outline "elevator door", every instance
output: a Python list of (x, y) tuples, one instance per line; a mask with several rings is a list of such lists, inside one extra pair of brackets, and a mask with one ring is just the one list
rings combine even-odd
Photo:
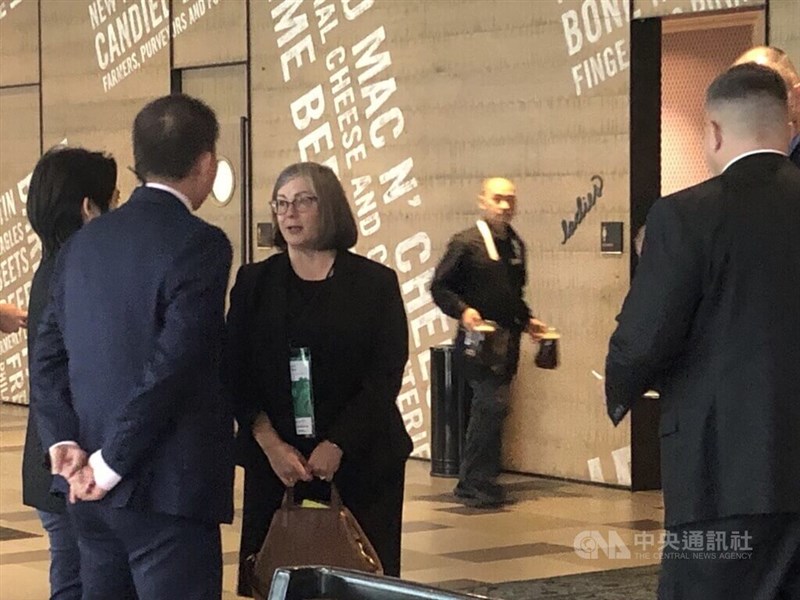
[(241, 117), (247, 115), (247, 87), (246, 68), (244, 64), (186, 69), (181, 72), (181, 88), (184, 93), (201, 99), (215, 110), (220, 126), (220, 135), (217, 147), (218, 171), (214, 189), (196, 214), (207, 221), (223, 229), (231, 242), (233, 249), (233, 275), (242, 262), (241, 239), (241, 222), (242, 216), (240, 194), (244, 185), (241, 152), (242, 138), (240, 124)]
[(661, 114), (662, 133), (661, 138), (661, 195), (664, 196), (699, 183), (710, 177), (706, 164), (703, 146), (704, 116), (704, 99), (706, 89), (716, 76), (723, 72), (743, 53), (752, 46), (764, 44), (764, 9), (729, 14), (677, 19), (665, 19), (663, 26), (661, 79), (662, 83)]

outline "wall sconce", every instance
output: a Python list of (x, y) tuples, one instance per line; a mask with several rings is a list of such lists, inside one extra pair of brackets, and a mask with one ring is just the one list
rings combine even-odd
[(218, 159), (217, 168), (217, 172), (212, 189), (212, 196), (215, 201), (221, 205), (226, 205), (232, 197), (235, 189), (235, 179), (233, 169), (228, 159), (222, 157)]

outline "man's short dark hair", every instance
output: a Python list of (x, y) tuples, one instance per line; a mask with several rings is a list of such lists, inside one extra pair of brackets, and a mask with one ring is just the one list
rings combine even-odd
[(117, 165), (113, 157), (99, 152), (92, 152), (82, 148), (56, 146), (42, 156), (35, 167), (30, 182), (27, 200), (27, 214), (32, 227), (42, 242), (44, 256), (49, 256), (57, 252), (64, 242), (83, 225), (81, 210), (84, 198), (89, 198), (102, 213), (107, 212), (116, 187)]
[[(326, 166), (312, 162), (304, 162), (291, 165), (281, 172), (277, 179), (272, 192), (272, 201), (275, 202), (279, 190), (288, 182), (298, 177), (302, 177), (311, 185), (318, 200), (319, 214), (319, 237), (316, 250), (336, 250), (345, 251), (355, 246), (358, 238), (357, 226), (345, 192), (339, 179), (333, 170)], [(277, 217), (273, 214), (274, 236), (274, 245), (282, 250), (286, 250), (287, 244), (277, 224)]]
[(187, 177), (198, 159), (204, 152), (215, 152), (219, 131), (218, 121), (213, 110), (200, 100), (183, 94), (175, 94), (157, 99), (150, 103), (139, 112), (134, 121), (132, 136), (136, 172), (141, 178), (158, 177), (176, 181)]
[(706, 105), (711, 106), (725, 102), (754, 101), (772, 101), (788, 109), (788, 90), (782, 77), (773, 69), (754, 63), (746, 63), (731, 67), (715, 79), (709, 87), (706, 94)]

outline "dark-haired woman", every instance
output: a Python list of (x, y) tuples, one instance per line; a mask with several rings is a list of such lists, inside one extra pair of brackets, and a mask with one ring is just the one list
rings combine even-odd
[[(49, 286), (58, 251), (71, 235), (87, 222), (114, 207), (120, 194), (116, 187), (117, 167), (115, 160), (109, 156), (79, 148), (57, 147), (44, 154), (38, 162), (32, 174), (27, 202), (27, 214), (32, 227), (41, 240), (42, 258), (31, 285), (27, 327), (29, 356), (33, 355), (37, 327), (49, 295)], [(76, 534), (66, 513), (64, 496), (55, 492), (60, 487), (62, 493), (66, 488), (66, 481), (62, 486), (54, 485), (53, 477), (45, 464), (45, 451), (41, 445), (33, 416), (33, 410), (29, 412), (23, 459), (23, 504), (37, 509), (41, 522), (49, 537), (51, 559), (50, 572), (51, 600), (80, 600), (82, 593), (80, 574), (80, 561)]]
[[(259, 550), (287, 486), (297, 485), (301, 495), (334, 481), (346, 506), (351, 510), (375, 548), (388, 575), (400, 575), (400, 543), (405, 465), (412, 446), (396, 404), (408, 355), (407, 321), (397, 278), (393, 270), (347, 251), (357, 243), (357, 227), (341, 184), (331, 169), (315, 163), (296, 163), (279, 175), (271, 196), (277, 247), (283, 251), (264, 261), (241, 268), (231, 295), (225, 365), (226, 380), (235, 398), (239, 428), (239, 459), (245, 470), (244, 503), (240, 563), (239, 594), (251, 596), (245, 560)], [(312, 420), (294, 411), (289, 361), (309, 359), (313, 407)]]

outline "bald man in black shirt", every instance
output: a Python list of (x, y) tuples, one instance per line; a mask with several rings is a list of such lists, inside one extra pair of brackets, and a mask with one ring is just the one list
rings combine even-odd
[(508, 409), (509, 385), (517, 369), (521, 332), (527, 332), (536, 340), (546, 326), (535, 318), (523, 297), (527, 276), (524, 244), (510, 224), (516, 209), (516, 188), (510, 180), (503, 178), (491, 178), (484, 181), (478, 202), (484, 217), (473, 226), (455, 235), (437, 268), (431, 286), (433, 299), (442, 311), (460, 322), (455, 346), (463, 357), (466, 335), (487, 320), (495, 322), (508, 333), (508, 346), (502, 364), (488, 366), (465, 362), (466, 377), (473, 392), (470, 420), (467, 431), (458, 484), (453, 492), (469, 506), (486, 507), (502, 504), (504, 500), (503, 488), (496, 483), (501, 465), (502, 426)]

